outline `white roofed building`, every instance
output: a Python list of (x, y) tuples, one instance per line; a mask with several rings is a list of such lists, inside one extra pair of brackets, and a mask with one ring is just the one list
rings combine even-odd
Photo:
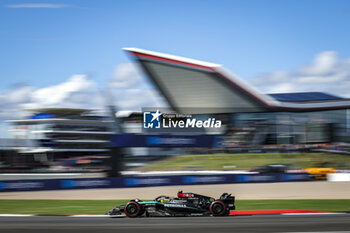
[(187, 114), (211, 114), (215, 115), (222, 114), (227, 117), (227, 124), (238, 132), (242, 129), (254, 129), (248, 141), (253, 144), (266, 144), (270, 137), (275, 138), (271, 143), (277, 144), (294, 143), (341, 142), (350, 143), (350, 99), (315, 91), (310, 92), (269, 94), (261, 93), (255, 88), (224, 69), (222, 65), (136, 48), (124, 48), (140, 65), (147, 75), (167, 101), (170, 107), (178, 113)]

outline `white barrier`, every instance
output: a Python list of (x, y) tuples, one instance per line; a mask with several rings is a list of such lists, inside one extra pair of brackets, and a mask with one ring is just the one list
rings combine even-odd
[(346, 181), (350, 181), (350, 173), (330, 173), (332, 174), (328, 174), (328, 176), (327, 180), (333, 182)]

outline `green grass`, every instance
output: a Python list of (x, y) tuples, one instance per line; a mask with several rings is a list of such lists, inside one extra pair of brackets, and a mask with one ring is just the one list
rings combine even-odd
[[(0, 214), (29, 214), (52, 215), (92, 214), (104, 214), (109, 210), (118, 205), (125, 204), (127, 200), (58, 200), (0, 200)], [(237, 200), (236, 203), (237, 210), (281, 210), (285, 209), (302, 210), (327, 211), (335, 212), (350, 211), (350, 199), (344, 200)]]
[(87, 200), (0, 200), (0, 214), (30, 214), (53, 215), (60, 215), (83, 214), (104, 214), (114, 207), (123, 204), (128, 201), (122, 200), (91, 200), (93, 201)]
[(193, 155), (182, 155), (166, 159), (149, 165), (144, 167), (137, 168), (137, 170), (208, 170), (243, 170), (250, 169), (268, 164), (291, 164), (296, 169), (304, 168), (314, 166), (313, 162), (328, 162), (329, 166), (343, 169), (350, 168), (350, 156), (346, 155), (323, 153), (292, 153), (288, 154), (276, 153), (256, 153), (252, 154), (215, 154)]
[(341, 212), (350, 211), (350, 199), (340, 200), (333, 200), (326, 199), (322, 200), (237, 200), (237, 210), (284, 210), (282, 209), (291, 210), (311, 210), (315, 211), (336, 212)]

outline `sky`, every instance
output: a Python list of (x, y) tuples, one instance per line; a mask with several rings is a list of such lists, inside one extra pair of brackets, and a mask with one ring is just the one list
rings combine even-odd
[(166, 1), (161, 0), (0, 0), (0, 134), (7, 136), (6, 120), (22, 118), (26, 113), (25, 109), (44, 107), (70, 107), (103, 108), (104, 102), (103, 93), (109, 90), (114, 97), (114, 101), (120, 109), (138, 110), (142, 107), (165, 105), (164, 100), (139, 68), (126, 53), (120, 50), (124, 47), (134, 47), (177, 55), (220, 64), (264, 93), (298, 92), (307, 91), (321, 91), (350, 98), (350, 1), (334, 0), (189, 0)]

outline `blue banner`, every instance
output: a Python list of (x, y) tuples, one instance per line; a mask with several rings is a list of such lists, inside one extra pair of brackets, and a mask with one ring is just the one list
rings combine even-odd
[(48, 119), (53, 118), (56, 116), (53, 114), (36, 114), (31, 116), (30, 115), (30, 119)]
[(215, 147), (222, 146), (222, 141), (223, 143), (222, 137), (218, 136), (208, 135), (143, 135), (121, 134), (116, 134), (118, 135), (113, 135), (112, 140), (112, 147)]
[(229, 174), (207, 175), (188, 175), (166, 176), (131, 177), (101, 178), (62, 179), (38, 180), (32, 180), (0, 181), (0, 192), (23, 191), (56, 190), (102, 188), (116, 188), (139, 187), (159, 186), (182, 185), (218, 184), (245, 183), (270, 182), (310, 181), (311, 179), (307, 173), (284, 173), (280, 174)]

